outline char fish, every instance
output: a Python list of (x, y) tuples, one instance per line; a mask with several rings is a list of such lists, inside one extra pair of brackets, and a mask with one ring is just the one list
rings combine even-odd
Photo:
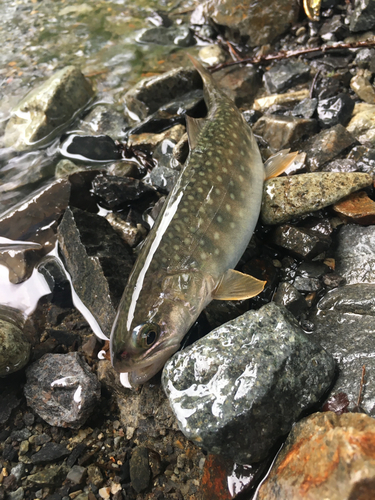
[[(209, 302), (214, 299), (241, 299), (253, 297), (263, 290), (265, 282), (233, 270), (243, 253), (253, 233), (260, 211), (265, 171), (258, 147), (250, 128), (233, 102), (220, 90), (210, 74), (195, 59), (191, 58), (204, 83), (204, 95), (208, 111), (207, 117), (203, 119), (186, 118), (190, 152), (182, 171), (144, 245), (138, 257), (121, 300), (111, 334), (110, 345), (112, 364), (119, 373), (128, 372), (129, 383), (134, 386), (144, 383), (161, 369), (169, 357), (178, 350), (183, 337)], [(292, 157), (284, 151), (267, 168), (276, 172), (285, 169), (285, 157), (290, 162)]]

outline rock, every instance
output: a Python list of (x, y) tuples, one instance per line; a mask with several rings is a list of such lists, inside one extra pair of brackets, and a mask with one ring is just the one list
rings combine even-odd
[(28, 482), (38, 486), (49, 486), (51, 487), (60, 485), (62, 481), (65, 477), (67, 472), (67, 469), (65, 465), (53, 465), (49, 468), (46, 468), (34, 474), (29, 475), (27, 478)]
[[(312, 337), (332, 354), (338, 362), (339, 368), (339, 375), (332, 390), (334, 394), (342, 392), (346, 393), (349, 399), (351, 409), (357, 404), (362, 370), (364, 364), (367, 373), (372, 373), (375, 368), (375, 362), (372, 356), (375, 348), (374, 342), (375, 334), (374, 320), (375, 308), (375, 284), (358, 283), (350, 284), (329, 291), (318, 303), (316, 312), (311, 317), (315, 327)], [(359, 404), (370, 415), (375, 416), (375, 385), (372, 377), (366, 377), (366, 387)]]
[(72, 280), (74, 288), (79, 297), (95, 318), (104, 334), (109, 336), (117, 308), (133, 264), (133, 260), (130, 249), (105, 219), (97, 215), (88, 213), (76, 208), (68, 208), (65, 213), (58, 229), (58, 237), (59, 245), (66, 268)]
[(147, 196), (152, 198), (155, 193), (154, 189), (140, 180), (127, 177), (121, 177), (103, 174), (99, 174), (92, 180), (93, 191), (100, 199), (100, 204), (108, 209), (112, 209), (129, 205), (136, 200), (146, 198)]
[(269, 303), (258, 311), (251, 311), (213, 331), (185, 350), (177, 353), (168, 361), (163, 370), (162, 382), (182, 432), (191, 440), (212, 453), (225, 455), (239, 463), (257, 462), (265, 458), (273, 445), (281, 436), (287, 433), (302, 410), (307, 408), (320, 398), (331, 382), (335, 368), (332, 358), (319, 346), (306, 337), (294, 318), (285, 308)]
[(70, 134), (64, 142), (60, 145), (59, 151), (63, 156), (81, 161), (104, 162), (121, 159), (122, 155), (118, 146), (113, 139), (106, 135), (89, 135)]
[(356, 142), (355, 137), (351, 134), (348, 126), (347, 130), (340, 124), (322, 131), (305, 142), (302, 147), (303, 151), (307, 153), (307, 164), (311, 172), (319, 170), (327, 163), (332, 160), (351, 146), (353, 146)]
[(135, 491), (139, 493), (147, 488), (149, 484), (151, 477), (151, 471), (149, 466), (148, 451), (145, 447), (138, 446), (132, 450), (132, 454), (130, 460), (130, 473), (131, 483)]
[(159, 191), (163, 193), (169, 193), (172, 189), (180, 174), (180, 172), (174, 169), (164, 166), (157, 166), (151, 171), (150, 178), (151, 182), (154, 187)]
[(4, 377), (23, 368), (28, 362), (30, 355), (31, 345), (27, 340), (22, 330), (14, 323), (0, 318), (0, 377)]
[(20, 405), (21, 401), (17, 396), (14, 391), (12, 387), (7, 387), (3, 393), (0, 393), (0, 424), (4, 424), (7, 423), (11, 415), (12, 411)]
[(114, 140), (120, 140), (124, 138), (124, 129), (129, 126), (129, 125), (125, 118), (124, 114), (104, 104), (98, 104), (89, 111), (79, 123), (79, 128), (84, 134), (91, 135), (107, 135)]
[(283, 148), (290, 147), (290, 145), (302, 139), (303, 137), (312, 135), (317, 132), (317, 125), (316, 120), (301, 118), (290, 116), (266, 115), (258, 120), (253, 127), (254, 133), (263, 137), (271, 147), (277, 151)]
[(147, 78), (142, 80), (125, 94), (124, 99), (128, 114), (133, 120), (138, 121), (145, 119), (149, 114), (153, 113), (162, 106), (180, 97), (190, 91), (202, 88), (202, 81), (195, 69), (176, 68), (159, 76)]
[(219, 64), (225, 62), (225, 53), (222, 48), (218, 45), (213, 44), (211, 45), (207, 45), (200, 49), (198, 55), (201, 61), (209, 66), (214, 66)]
[(372, 60), (375, 54), (374, 50), (369, 48), (364, 48), (362, 49), (361, 49), (356, 53), (355, 62), (360, 69), (366, 69), (369, 67)]
[(293, 23), (298, 19), (299, 9), (298, 3), (293, 0), (283, 0), (278, 3), (278, 8), (274, 9), (274, 4), (269, 0), (265, 0), (255, 3), (250, 0), (241, 1), (237, 0), (233, 1), (225, 0), (218, 1), (206, 0), (202, 6), (198, 6), (191, 19), (192, 24), (202, 24), (202, 13), (207, 22), (211, 21), (216, 25), (220, 26), (224, 32), (224, 38), (237, 43), (245, 43), (251, 47), (272, 43), (273, 40), (286, 31), (289, 25)]
[(28, 405), (51, 426), (78, 428), (83, 425), (98, 403), (100, 398), (100, 385), (95, 375), (93, 375), (87, 363), (79, 357), (77, 352), (66, 354), (46, 354), (38, 361), (32, 364), (26, 371), (27, 381), (24, 390)]
[(327, 172), (339, 172), (344, 173), (355, 172), (360, 170), (358, 167), (357, 163), (352, 159), (337, 159), (339, 160), (334, 160), (330, 162), (323, 167), (322, 171)]
[(324, 498), (336, 500), (372, 499), (375, 485), (375, 459), (371, 450), (374, 445), (375, 425), (374, 420), (365, 415), (348, 413), (341, 415), (336, 415), (330, 411), (325, 413), (317, 413), (300, 421), (294, 426), (274, 464), (269, 475), (259, 490), (257, 498), (261, 500), (278, 500), (283, 497), (292, 500), (320, 500)]
[(147, 150), (151, 150), (157, 147), (161, 143), (166, 140), (174, 141), (176, 144), (181, 138), (186, 130), (184, 126), (179, 124), (174, 126), (163, 132), (158, 134), (149, 133), (133, 134), (129, 136), (128, 144), (130, 147), (146, 149)]
[(357, 74), (351, 79), (350, 86), (352, 90), (356, 93), (359, 98), (369, 104), (375, 104), (375, 90), (367, 77)]
[(354, 9), (351, 14), (349, 19), (350, 21), (349, 27), (351, 32), (356, 32), (370, 30), (374, 28), (375, 24), (375, 6), (371, 0), (355, 0), (354, 5)]
[(349, 123), (347, 127), (347, 131), (357, 138), (360, 143), (365, 144), (367, 143), (372, 146), (375, 146), (375, 104), (357, 103), (354, 108), (353, 116)]
[(284, 94), (275, 94), (260, 98), (254, 101), (253, 108), (262, 112), (266, 111), (267, 109), (274, 105), (288, 105), (293, 104), (297, 102), (302, 102), (309, 97), (309, 92), (306, 88), (302, 90), (293, 92), (289, 92)]
[(229, 67), (224, 69), (217, 73), (213, 73), (213, 77), (226, 94), (233, 100), (238, 107), (251, 106), (254, 98), (261, 84), (261, 78), (258, 70), (253, 64), (240, 67)]
[(145, 31), (138, 37), (137, 41), (141, 43), (148, 43), (162, 45), (176, 45), (180, 47), (188, 47), (196, 44), (193, 33), (188, 26), (180, 25), (182, 26), (175, 26), (167, 27), (161, 26), (148, 29)]
[(23, 487), (19, 487), (18, 489), (12, 492), (9, 492), (7, 495), (7, 500), (22, 500), (24, 497), (24, 489)]
[(276, 304), (284, 306), (295, 316), (299, 315), (303, 310), (307, 308), (307, 304), (305, 299), (297, 289), (291, 284), (286, 282), (282, 282), (278, 287), (273, 299)]
[(349, 161), (353, 161), (357, 166), (357, 171), (360, 171), (370, 173), (373, 175), (375, 174), (375, 149), (366, 147), (361, 145), (362, 146), (356, 146), (352, 149), (347, 158)]
[(67, 159), (62, 159), (64, 160), (60, 160), (56, 166), (55, 173), (56, 178), (60, 179), (61, 178), (65, 178), (67, 177), (71, 174), (82, 170), (82, 168), (71, 161)]
[(316, 98), (310, 98), (308, 97), (303, 99), (300, 103), (296, 105), (292, 111), (292, 115), (295, 116), (300, 116), (304, 118), (309, 119), (313, 116), (316, 110), (318, 103), (318, 99)]
[(84, 467), (78, 465), (74, 465), (70, 470), (68, 474), (67, 475), (66, 480), (73, 484), (74, 485), (79, 485), (84, 484), (84, 481), (87, 474), (87, 469)]
[(81, 109), (88, 103), (95, 93), (90, 84), (76, 66), (67, 66), (56, 73), (43, 84), (26, 95), (23, 99), (12, 111), (12, 115), (7, 125), (4, 140), (7, 147), (11, 147), (19, 151), (24, 151), (45, 145), (50, 142), (61, 133), (62, 128), (68, 125), (77, 113)]
[(336, 255), (336, 271), (346, 279), (348, 284), (363, 283), (368, 283), (375, 284), (375, 226), (363, 227), (351, 224), (342, 227), (338, 236), (338, 243)]
[(263, 79), (267, 90), (270, 94), (284, 92), (298, 83), (304, 82), (308, 80), (310, 73), (310, 67), (302, 62), (300, 61), (295, 61), (289, 60), (287, 61), (277, 62), (264, 74)]
[(110, 223), (112, 227), (117, 233), (123, 239), (127, 245), (132, 248), (136, 247), (141, 240), (144, 239), (147, 234), (146, 229), (139, 223), (135, 225), (132, 221), (124, 220), (121, 216), (121, 214), (110, 213), (106, 215), (106, 219)]
[(363, 225), (375, 224), (375, 202), (369, 198), (366, 192), (362, 191), (353, 194), (344, 200), (335, 204), (333, 208), (340, 216), (344, 220), (349, 223), (351, 222)]
[[(323, 24), (320, 30), (320, 35), (324, 41), (329, 41), (330, 39), (334, 41), (341, 40), (350, 33), (347, 27), (346, 27), (340, 14), (337, 14), (328, 19)], [(334, 35), (334, 40), (331, 36), (325, 37), (325, 35)]]
[[(56, 241), (56, 230), (59, 219), (69, 203), (70, 185), (66, 180), (60, 179), (40, 189), (7, 212), (0, 219), (0, 232), (1, 236), (17, 242), (11, 242), (8, 250), (5, 246), (0, 252), (0, 263), (9, 268), (9, 279), (12, 283), (17, 284), (29, 278), (32, 273), (35, 264), (45, 255), (53, 249)], [(25, 245), (20, 244), (19, 241), (24, 241)]]
[(60, 261), (53, 256), (46, 256), (37, 267), (38, 272), (43, 275), (52, 293), (51, 301), (57, 306), (64, 308), (69, 308), (73, 307), (71, 292), (71, 286), (65, 271)]
[(285, 225), (280, 226), (273, 232), (271, 242), (276, 245), (286, 250), (296, 257), (304, 259), (311, 259), (328, 249), (331, 243), (331, 239), (327, 236), (323, 236), (309, 229), (297, 227), (285, 224)]
[(347, 195), (372, 184), (372, 176), (368, 174), (352, 172), (348, 173), (326, 172), (321, 172), (317, 173), (310, 173), (284, 177), (273, 178), (266, 181), (264, 187), (264, 192), (261, 213), (262, 222), (265, 224), (277, 224), (297, 218), (335, 203)]
[(42, 464), (50, 462), (54, 462), (69, 455), (70, 451), (63, 445), (57, 443), (49, 442), (42, 447), (41, 450), (31, 456), (31, 462), (34, 464)]
[(338, 124), (347, 125), (351, 117), (354, 107), (354, 102), (348, 94), (340, 93), (336, 96), (325, 99), (319, 99), (317, 109), (318, 116), (320, 125), (323, 127), (331, 127)]

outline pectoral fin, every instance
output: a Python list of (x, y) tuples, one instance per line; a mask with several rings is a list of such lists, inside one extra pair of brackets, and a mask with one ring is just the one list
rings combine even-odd
[(186, 116), (186, 120), (188, 137), (190, 149), (195, 149), (197, 142), (199, 134), (201, 130), (205, 123), (205, 119), (201, 118), (194, 118), (187, 115)]
[(244, 300), (258, 295), (264, 288), (266, 281), (259, 280), (249, 275), (231, 269), (226, 271), (218, 285), (212, 294), (212, 298), (218, 300)]
[(265, 180), (275, 177), (279, 175), (285, 171), (292, 163), (299, 159), (302, 161), (303, 157), (303, 153), (299, 155), (298, 152), (289, 153), (290, 149), (280, 151), (268, 159), (265, 164)]

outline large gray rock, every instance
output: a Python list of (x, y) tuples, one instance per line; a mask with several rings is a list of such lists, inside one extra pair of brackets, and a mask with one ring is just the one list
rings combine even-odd
[(90, 100), (94, 94), (93, 88), (76, 66), (67, 66), (54, 74), (43, 84), (26, 95), (22, 101), (12, 110), (12, 115), (6, 127), (4, 142), (6, 146), (12, 147), (20, 152), (42, 146), (52, 141), (70, 121)]
[(284, 307), (269, 303), (258, 311), (251, 311), (219, 327), (187, 349), (174, 355), (164, 368), (162, 382), (182, 432), (198, 445), (215, 454), (223, 454), (240, 463), (250, 463), (259, 461), (266, 457), (271, 447), (283, 435), (287, 433), (302, 411), (318, 401), (330, 385), (335, 372), (335, 364), (331, 356), (317, 344), (305, 335), (294, 318)]

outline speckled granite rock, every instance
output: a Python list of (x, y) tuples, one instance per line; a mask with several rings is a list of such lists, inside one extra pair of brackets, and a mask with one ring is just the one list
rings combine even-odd
[(78, 428), (87, 420), (100, 398), (100, 384), (85, 361), (80, 358), (77, 352), (66, 354), (46, 354), (38, 361), (32, 364), (26, 371), (27, 381), (24, 390), (28, 405), (32, 407), (35, 412), (48, 423), (54, 426)]
[(20, 151), (28, 150), (52, 141), (61, 131), (62, 127), (68, 124), (75, 114), (87, 104), (94, 95), (94, 91), (79, 69), (74, 66), (67, 66), (56, 73), (43, 84), (29, 93), (24, 98), (12, 111), (12, 116), (6, 127), (5, 140), (6, 145)]
[(19, 370), (25, 366), (29, 359), (31, 346), (25, 337), (21, 329), (13, 323), (0, 318), (0, 377), (3, 377), (14, 372)]
[(294, 426), (269, 475), (261, 487), (257, 499), (262, 500), (278, 500), (282, 499), (295, 500), (369, 500), (373, 498), (375, 489), (375, 456), (373, 452), (375, 444), (375, 421), (364, 414), (345, 414), (338, 416), (331, 412), (325, 413), (317, 413), (299, 422)]
[(318, 400), (329, 386), (334, 375), (335, 363), (329, 354), (305, 335), (294, 318), (284, 307), (269, 303), (258, 311), (250, 311), (236, 319), (216, 329), (189, 348), (174, 355), (164, 368), (162, 382), (182, 432), (195, 443), (213, 453), (225, 455), (240, 463), (250, 463), (262, 460), (280, 437), (288, 432), (300, 413)]
[(277, 224), (288, 221), (333, 204), (349, 194), (372, 184), (372, 176), (364, 173), (351, 172), (347, 173), (331, 172), (323, 172), (319, 173), (310, 173), (270, 179), (265, 183), (263, 200), (261, 212), (261, 217), (264, 224)]

